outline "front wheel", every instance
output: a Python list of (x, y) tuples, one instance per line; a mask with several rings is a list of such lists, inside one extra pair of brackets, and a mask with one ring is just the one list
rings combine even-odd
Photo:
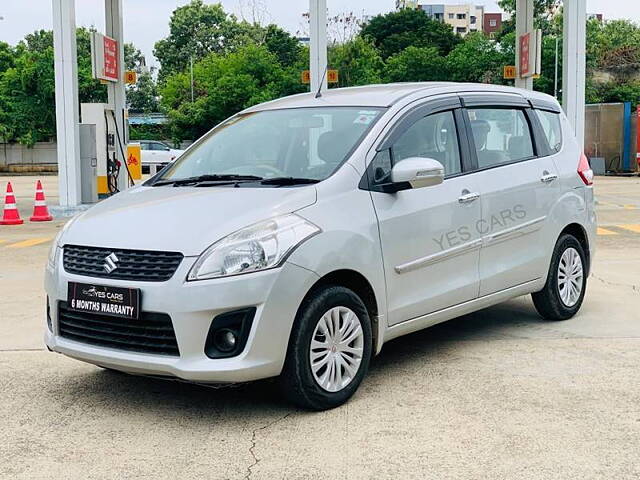
[(361, 299), (351, 290), (338, 286), (327, 286), (316, 290), (305, 302), (299, 311), (291, 336), (287, 356), (281, 378), (281, 383), (285, 396), (298, 405), (312, 410), (322, 410), (336, 407), (347, 401), (357, 389), (368, 369), (372, 347), (371, 324), (367, 309)]
[(579, 241), (572, 235), (566, 234), (560, 237), (555, 247), (545, 287), (539, 292), (532, 294), (533, 303), (540, 316), (550, 320), (564, 320), (570, 318), (576, 314), (582, 305), (586, 289), (586, 256), (583, 248)]

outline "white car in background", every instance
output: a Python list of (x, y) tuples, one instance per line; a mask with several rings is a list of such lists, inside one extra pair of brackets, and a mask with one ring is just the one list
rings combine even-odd
[(154, 174), (168, 164), (176, 160), (184, 151), (184, 150), (173, 149), (163, 142), (158, 141), (140, 140), (141, 150), (141, 158), (143, 173), (149, 173)]

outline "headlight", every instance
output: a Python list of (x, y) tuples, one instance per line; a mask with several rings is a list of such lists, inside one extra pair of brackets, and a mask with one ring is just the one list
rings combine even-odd
[(274, 268), (282, 264), (291, 252), (305, 240), (320, 232), (320, 228), (295, 214), (288, 214), (252, 225), (229, 235), (211, 246), (201, 255), (188, 274), (187, 280), (191, 281), (216, 278), (252, 272)]
[(56, 266), (58, 261), (58, 257), (61, 249), (59, 247), (59, 242), (64, 230), (61, 230), (56, 236), (50, 248), (48, 258), (48, 267), (52, 270), (54, 270)]
[(69, 228), (81, 215), (77, 215), (66, 223), (60, 230), (54, 239), (49, 251), (48, 260), (48, 267), (53, 271), (58, 262), (59, 255), (62, 250), (60, 243), (61, 238), (63, 235)]

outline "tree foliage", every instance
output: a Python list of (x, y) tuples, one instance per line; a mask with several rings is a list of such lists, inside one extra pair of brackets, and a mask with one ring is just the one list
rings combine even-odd
[(161, 92), (164, 107), (168, 110), (175, 138), (197, 138), (224, 119), (241, 110), (253, 105), (302, 90), (297, 75), (285, 69), (279, 62), (277, 56), (269, 51), (265, 46), (247, 45), (225, 55), (212, 53), (194, 65), (194, 87), (197, 93), (196, 101), (190, 102), (190, 79), (188, 73), (177, 73), (167, 78)]
[(411, 46), (388, 58), (384, 70), (384, 80), (387, 82), (405, 82), (436, 81), (449, 80), (450, 76), (449, 67), (446, 57), (441, 56), (437, 48), (433, 47), (419, 47)]
[[(0, 65), (6, 65), (4, 69), (0, 66), (0, 125), (2, 129), (4, 141), (12, 142), (16, 141), (28, 145), (51, 138), (55, 135), (55, 94), (53, 36), (51, 31), (41, 30), (29, 34), (13, 49), (0, 46)], [(90, 30), (78, 27), (76, 36), (77, 48), (79, 91), (80, 102), (106, 102), (106, 88), (91, 76)], [(3, 53), (12, 55), (12, 62), (3, 61)]]
[(354, 39), (343, 44), (335, 45), (330, 48), (328, 54), (328, 62), (331, 68), (339, 70), (339, 82), (337, 86), (341, 87), (346, 86), (353, 86), (380, 83), (381, 79), (381, 75), (384, 65), (379, 53), (372, 43), (360, 37), (355, 37)]
[(419, 47), (436, 47), (442, 55), (447, 55), (462, 39), (453, 33), (450, 26), (432, 19), (423, 11), (423, 10), (406, 8), (383, 15), (379, 15), (370, 20), (362, 29), (360, 35), (371, 40), (373, 44), (380, 52), (381, 57), (385, 60), (391, 56), (398, 53), (410, 46)]
[(447, 57), (447, 62), (450, 74), (450, 79), (454, 81), (463, 82), (502, 83), (503, 66), (507, 64), (507, 56), (499, 49), (497, 44), (481, 33), (470, 33), (466, 38), (464, 42), (456, 46)]
[(232, 51), (243, 45), (262, 41), (264, 32), (258, 25), (254, 25), (244, 21), (240, 21), (233, 15), (226, 13), (221, 4), (206, 4), (201, 0), (193, 0), (188, 4), (178, 8), (173, 12), (170, 21), (170, 33), (168, 37), (157, 42), (154, 49), (154, 54), (161, 64), (160, 76), (161, 80), (173, 73), (184, 71), (187, 67), (192, 57), (197, 61), (201, 60), (211, 53), (224, 54)]

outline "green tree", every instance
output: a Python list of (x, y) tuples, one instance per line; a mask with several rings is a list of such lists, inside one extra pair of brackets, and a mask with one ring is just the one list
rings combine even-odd
[(432, 19), (422, 9), (412, 9), (406, 8), (386, 14), (373, 17), (361, 30), (360, 35), (364, 38), (370, 39), (375, 47), (379, 49), (381, 58), (386, 59), (410, 46), (421, 47), (435, 46), (442, 55), (446, 55), (461, 41), (460, 37), (453, 33), (450, 26)]
[[(14, 49), (0, 42), (0, 129), (3, 140), (10, 142), (16, 141), (28, 145), (52, 138), (55, 134), (55, 87), (53, 41), (52, 31), (40, 30), (27, 35)], [(106, 87), (92, 77), (90, 37), (92, 31), (79, 27), (76, 32), (79, 99), (81, 103), (90, 102), (107, 102)]]
[(125, 70), (131, 71), (135, 71), (139, 73), (143, 71), (146, 65), (146, 61), (144, 56), (142, 52), (138, 49), (131, 43), (125, 43), (124, 48), (124, 66)]
[(6, 70), (0, 78), (0, 124), (4, 133), (5, 140), (10, 142), (15, 141), (32, 146), (35, 142), (49, 139), (55, 132), (55, 126), (53, 54), (53, 47), (48, 47), (41, 51), (35, 52), (24, 50), (20, 56), (15, 59), (15, 66)]
[(194, 65), (194, 83), (197, 96), (193, 103), (190, 99), (190, 78), (186, 72), (175, 73), (167, 78), (161, 90), (163, 107), (168, 111), (174, 139), (194, 139), (199, 137), (222, 120), (252, 105), (299, 91), (301, 87), (298, 79), (293, 77), (293, 70), (285, 70), (279, 62), (277, 57), (264, 46), (248, 45), (226, 55), (212, 53)]
[(328, 54), (328, 62), (331, 67), (339, 71), (339, 80), (338, 87), (344, 87), (362, 85), (377, 83), (381, 82), (381, 73), (384, 65), (377, 50), (372, 43), (360, 37), (357, 37), (352, 40), (343, 44), (335, 45), (330, 48)]
[(628, 20), (614, 20), (602, 22), (595, 20), (590, 20), (587, 25), (587, 66), (592, 69), (604, 69), (615, 70), (620, 67), (624, 67), (630, 59), (632, 70), (637, 71), (637, 65), (640, 61), (640, 26)]
[(136, 48), (133, 44), (128, 43), (124, 45), (125, 69), (129, 71), (135, 71), (138, 75), (137, 83), (133, 85), (127, 85), (126, 90), (127, 106), (131, 112), (140, 113), (147, 113), (158, 112), (160, 108), (158, 97), (158, 88), (151, 71), (147, 70), (145, 57), (140, 50)]
[(243, 21), (238, 21), (236, 17), (225, 12), (221, 4), (206, 4), (201, 0), (193, 0), (188, 4), (178, 8), (173, 12), (170, 21), (170, 33), (168, 37), (155, 43), (154, 54), (161, 64), (160, 79), (164, 79), (169, 75), (183, 71), (188, 67), (191, 56), (197, 62), (211, 53), (223, 53), (231, 51), (243, 45), (260, 42), (264, 37), (264, 31), (260, 26)]
[(0, 42), (0, 75), (8, 69), (14, 66), (15, 51), (10, 45), (4, 42)]
[(447, 62), (452, 81), (467, 82), (498, 83), (502, 83), (503, 67), (511, 59), (499, 48), (499, 44), (489, 39), (483, 33), (471, 33), (466, 37), (464, 42), (456, 46), (447, 57)]
[(300, 57), (303, 48), (297, 39), (276, 25), (268, 25), (265, 30), (264, 39), (264, 44), (270, 52), (274, 54), (282, 66), (291, 66), (295, 64)]
[(425, 81), (448, 80), (450, 76), (446, 58), (441, 56), (436, 47), (419, 47), (411, 46), (398, 53), (388, 58), (386, 64), (384, 72), (384, 81), (389, 82), (418, 81)]
[(128, 107), (131, 112), (136, 112), (147, 113), (158, 112), (160, 109), (158, 98), (157, 86), (150, 72), (143, 71), (138, 74), (137, 84), (127, 87), (127, 101)]
[[(547, 35), (558, 34), (558, 26), (562, 27), (561, 16), (557, 14), (560, 10), (561, 0), (534, 0), (534, 27), (542, 30), (543, 35)], [(502, 29), (498, 36), (499, 39), (502, 35), (515, 32), (516, 4), (516, 0), (499, 0), (498, 5), (511, 16), (502, 22)], [(560, 17), (560, 23), (558, 24), (558, 17)]]
[(632, 81), (627, 83), (621, 84), (622, 83), (604, 84), (601, 88), (601, 101), (608, 102), (630, 102), (634, 108), (640, 105), (640, 81)]
[[(534, 16), (538, 16), (547, 15), (555, 11), (561, 3), (561, 0), (534, 0)], [(512, 16), (514, 16), (516, 12), (516, 0), (499, 0), (498, 4), (504, 11), (508, 13)]]
[(24, 49), (30, 52), (35, 52), (42, 51), (48, 48), (53, 46), (53, 32), (50, 30), (40, 30), (26, 35), (23, 41), (19, 42), (19, 49)]

